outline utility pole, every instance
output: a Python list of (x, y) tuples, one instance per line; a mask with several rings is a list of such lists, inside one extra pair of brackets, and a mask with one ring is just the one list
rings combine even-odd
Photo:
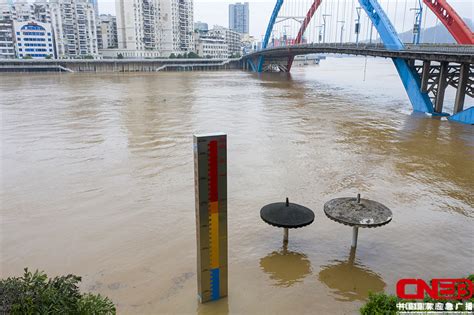
[(413, 44), (420, 44), (421, 30), (422, 17), (423, 9), (421, 1), (422, 0), (418, 0), (418, 7), (416, 8), (411, 8), (410, 11), (414, 11), (415, 13), (415, 21), (413, 29)]
[(291, 27), (289, 26), (291, 25), (284, 25), (283, 28), (284, 28), (283, 39), (285, 43), (285, 46), (288, 46), (287, 28)]
[(326, 17), (330, 17), (332, 15), (328, 14), (324, 14), (322, 15), (323, 19), (323, 43), (325, 43), (326, 29)]

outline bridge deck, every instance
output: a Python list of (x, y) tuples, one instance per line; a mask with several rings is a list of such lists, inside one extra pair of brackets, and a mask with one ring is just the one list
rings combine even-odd
[(244, 56), (243, 58), (252, 58), (260, 56), (264, 56), (267, 58), (274, 59), (284, 58), (289, 56), (310, 54), (317, 53), (330, 53), (337, 54), (358, 55), (391, 58), (400, 58), (414, 60), (420, 60), (444, 62), (467, 63), (474, 64), (474, 45), (406, 45), (406, 49), (398, 51), (385, 49), (382, 44), (346, 44), (330, 43), (328, 44), (305, 44), (289, 46), (276, 47), (258, 51), (252, 53)]

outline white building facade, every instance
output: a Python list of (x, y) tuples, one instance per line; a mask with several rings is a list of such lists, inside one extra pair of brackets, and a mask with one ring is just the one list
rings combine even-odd
[(116, 0), (118, 48), (132, 52), (135, 51), (136, 53), (134, 57), (141, 57), (146, 50), (157, 50), (161, 49), (160, 18), (160, 14), (161, 8), (159, 0)]
[[(53, 36), (52, 44), (56, 58), (82, 58), (85, 56), (98, 57), (98, 44), (97, 31), (99, 26), (95, 8), (93, 3), (89, 0), (37, 0), (32, 3), (26, 0), (18, 0), (14, 3), (9, 0), (0, 0), (0, 20), (9, 19), (13, 25), (13, 21), (20, 22), (31, 22), (51, 24), (49, 33)], [(37, 51), (35, 55), (39, 55), (42, 51)], [(46, 51), (49, 53), (49, 43)], [(20, 51), (16, 47), (17, 55)], [(25, 55), (23, 50), (21, 55)]]
[(0, 20), (0, 59), (15, 59), (15, 50), (13, 36), (13, 25), (11, 20)]
[(209, 35), (214, 36), (223, 37), (228, 47), (228, 52), (229, 56), (235, 56), (239, 54), (241, 54), (242, 47), (241, 34), (237, 32), (224, 27), (215, 25), (213, 29), (208, 32)]
[(97, 57), (98, 55), (97, 28), (98, 30), (94, 6), (86, 0), (50, 0), (51, 21), (54, 30), (57, 58), (78, 58), (88, 56)]
[(179, 24), (178, 31), (179, 35), (177, 39), (179, 51), (182, 52), (190, 52), (194, 50), (194, 39), (193, 32), (194, 34), (193, 0), (178, 0), (178, 18), (176, 22), (174, 22)]
[(194, 34), (195, 50), (197, 54), (201, 57), (206, 58), (215, 58), (224, 59), (229, 57), (228, 49), (228, 45), (226, 43), (225, 38), (221, 36), (211, 35), (207, 33), (202, 33), (196, 32)]
[(132, 53), (133, 57), (141, 58), (149, 55), (166, 57), (173, 53), (187, 52), (192, 51), (194, 47), (193, 38), (193, 0), (116, 0), (118, 49), (120, 50), (127, 51), (127, 57)]
[(55, 58), (55, 54), (53, 42), (53, 37), (51, 24), (32, 21), (23, 22), (15, 21), (13, 23), (13, 33), (15, 45), (16, 56), (19, 58), (30, 58), (34, 59)]
[(118, 48), (117, 30), (116, 17), (111, 15), (100, 15), (99, 20), (100, 18), (100, 25), (99, 30), (101, 34), (101, 47), (98, 49), (109, 49)]

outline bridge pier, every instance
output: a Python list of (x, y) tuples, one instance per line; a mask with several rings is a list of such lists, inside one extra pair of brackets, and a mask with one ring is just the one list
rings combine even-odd
[(430, 74), (431, 62), (429, 61), (424, 60), (423, 63), (421, 77), (421, 92), (425, 93), (428, 92), (428, 83), (430, 78)]
[(460, 67), (459, 81), (455, 99), (454, 109), (453, 113), (455, 114), (459, 112), (463, 111), (465, 98), (466, 94), (466, 90), (469, 78), (470, 66), (469, 64), (463, 63)]
[(448, 83), (448, 69), (449, 63), (447, 62), (441, 62), (438, 83), (438, 87), (435, 100), (435, 109), (434, 107), (435, 112), (441, 114), (443, 109), (445, 93)]

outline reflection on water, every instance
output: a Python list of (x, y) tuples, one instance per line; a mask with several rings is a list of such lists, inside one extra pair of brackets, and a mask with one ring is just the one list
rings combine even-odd
[(263, 271), (268, 274), (273, 281), (274, 286), (285, 287), (289, 287), (301, 281), (312, 272), (311, 267), (311, 263), (305, 254), (287, 250), (287, 245), (284, 245), (279, 251), (275, 251), (260, 259), (260, 266)]
[(197, 308), (197, 314), (200, 315), (213, 315), (217, 314), (221, 315), (225, 315), (229, 313), (229, 309), (228, 298), (222, 298), (222, 299), (215, 301), (208, 302), (203, 304), (199, 304)]
[(349, 259), (346, 261), (335, 260), (334, 264), (323, 266), (319, 274), (319, 280), (328, 286), (334, 294), (336, 299), (340, 301), (345, 301), (364, 300), (368, 298), (369, 292), (380, 292), (384, 290), (386, 284), (380, 276), (369, 269), (355, 261), (355, 249), (351, 249)]
[[(445, 210), (453, 211), (470, 217), (474, 216), (472, 205), (474, 204), (474, 194), (465, 191), (471, 191), (474, 180), (474, 172), (470, 171), (474, 161), (474, 135), (472, 126), (468, 125), (451, 123), (434, 118), (430, 118), (422, 114), (415, 114), (406, 117), (404, 123), (389, 121), (381, 122), (371, 118), (340, 122), (340, 132), (345, 136), (338, 141), (342, 144), (350, 145), (355, 153), (373, 157), (375, 163), (382, 163), (387, 157), (387, 152), (390, 152), (390, 157), (395, 158), (394, 167), (405, 179), (413, 179), (431, 186), (434, 198), (439, 198), (438, 203), (442, 204)], [(356, 185), (364, 187), (364, 180)], [(461, 188), (453, 190), (453, 185)], [(447, 200), (446, 196), (452, 197)]]

